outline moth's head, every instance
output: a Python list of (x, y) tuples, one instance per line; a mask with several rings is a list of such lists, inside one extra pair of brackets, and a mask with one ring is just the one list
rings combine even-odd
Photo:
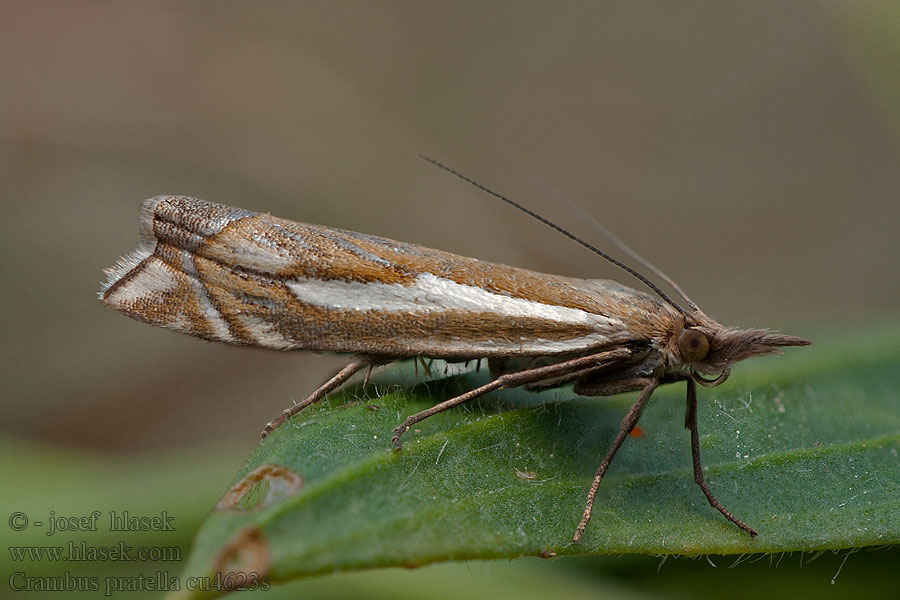
[[(677, 337), (676, 343), (678, 355), (682, 364), (687, 367), (695, 380), (703, 385), (717, 385), (726, 380), (733, 364), (750, 357), (781, 353), (781, 348), (789, 346), (803, 346), (811, 344), (809, 340), (764, 329), (750, 329), (746, 330), (724, 327), (703, 315), (694, 323), (687, 323)], [(712, 380), (703, 376), (714, 376)]]

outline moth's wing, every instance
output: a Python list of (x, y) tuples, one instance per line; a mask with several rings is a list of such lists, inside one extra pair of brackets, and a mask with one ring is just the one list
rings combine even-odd
[(100, 294), (106, 304), (137, 319), (207, 339), (279, 349), (364, 353), (385, 356), (427, 356), (462, 359), (482, 356), (555, 355), (578, 353), (634, 341), (625, 316), (618, 314), (594, 283), (504, 266), (378, 237), (300, 223), (186, 197), (166, 196), (146, 200), (140, 214), (141, 239), (137, 249), (108, 271), (109, 279)]

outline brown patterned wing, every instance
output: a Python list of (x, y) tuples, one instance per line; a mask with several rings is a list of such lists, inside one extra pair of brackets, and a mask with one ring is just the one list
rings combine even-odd
[(448, 358), (582, 353), (653, 336), (655, 328), (642, 315), (668, 318), (668, 308), (649, 296), (609, 281), (573, 279), (495, 264), (393, 240), (286, 220), (263, 214), (180, 196), (161, 196), (144, 201), (138, 218), (141, 238), (137, 247), (107, 271), (108, 279), (100, 293), (102, 302), (136, 319), (206, 339), (277, 349), (362, 353), (396, 357), (420, 355)]

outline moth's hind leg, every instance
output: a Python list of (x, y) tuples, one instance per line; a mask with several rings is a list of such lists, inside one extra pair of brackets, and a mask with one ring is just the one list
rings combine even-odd
[(445, 401), (411, 416), (395, 429), (392, 444), (395, 450), (400, 450), (402, 446), (400, 436), (413, 425), (433, 415), (454, 407), (497, 389), (515, 387), (575, 373), (590, 372), (614, 364), (628, 361), (632, 356), (631, 350), (624, 348), (618, 348), (608, 351), (581, 357), (546, 366), (503, 374), (487, 384)]
[(376, 357), (361, 355), (356, 355), (351, 358), (350, 362), (304, 400), (283, 411), (278, 417), (267, 423), (261, 434), (261, 440), (265, 439), (271, 432), (291, 417), (307, 407), (321, 400), (348, 380), (356, 373), (364, 368), (370, 368), (385, 361)]

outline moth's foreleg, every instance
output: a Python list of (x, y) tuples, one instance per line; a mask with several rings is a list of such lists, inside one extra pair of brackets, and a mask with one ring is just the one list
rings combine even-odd
[(572, 542), (579, 542), (591, 517), (593, 503), (603, 478), (616, 453), (638, 421), (648, 400), (659, 384), (659, 380), (646, 378), (634, 378), (626, 381), (634, 384), (643, 383), (643, 388), (637, 399), (632, 405), (621, 422), (620, 429), (609, 450), (597, 470), (586, 500), (585, 507), (582, 518), (572, 538)]
[(696, 385), (693, 379), (687, 378), (687, 397), (685, 421), (686, 428), (690, 430), (694, 477), (696, 483), (700, 486), (710, 505), (718, 510), (723, 516), (753, 537), (758, 536), (757, 532), (736, 517), (729, 511), (715, 498), (705, 480), (702, 468), (699, 450), (699, 437), (697, 415), (697, 404)]
[(395, 450), (400, 450), (402, 446), (400, 438), (411, 426), (433, 415), (454, 407), (497, 389), (516, 387), (550, 378), (591, 370), (625, 361), (633, 355), (628, 348), (617, 348), (609, 351), (577, 358), (546, 366), (501, 375), (487, 384), (440, 403), (430, 408), (410, 416), (399, 426), (395, 428), (392, 443)]
[(612, 379), (597, 381), (576, 381), (573, 390), (576, 394), (586, 396), (612, 396), (620, 394), (644, 389), (647, 385), (649, 378), (643, 377), (627, 377), (622, 379)]
[(278, 417), (266, 424), (261, 434), (261, 440), (265, 439), (270, 433), (288, 419), (302, 410), (324, 398), (327, 394), (335, 390), (360, 370), (378, 363), (379, 361), (370, 356), (356, 355), (351, 358), (350, 362), (304, 400), (283, 411)]

